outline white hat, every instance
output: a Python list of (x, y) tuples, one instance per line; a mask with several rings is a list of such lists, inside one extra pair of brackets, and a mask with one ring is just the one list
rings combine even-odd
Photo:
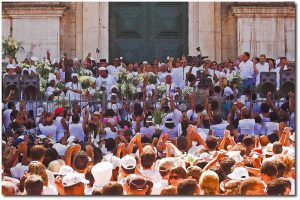
[(198, 145), (200, 146), (195, 146), (191, 147), (188, 151), (188, 153), (193, 155), (196, 156), (200, 156), (201, 155), (200, 151), (203, 149), (204, 149), (206, 148), (202, 145)]
[(105, 161), (97, 164), (92, 168), (91, 172), (93, 176), (95, 181), (94, 186), (95, 187), (101, 187), (108, 183), (110, 180), (111, 179), (113, 166), (111, 162)]
[(66, 176), (67, 174), (71, 174), (75, 172), (74, 171), (73, 168), (67, 165), (62, 165), (64, 166), (61, 166), (58, 172), (54, 172), (53, 174), (55, 175)]
[(8, 64), (6, 67), (6, 69), (15, 69), (16, 67), (12, 64)]
[(67, 187), (80, 183), (80, 182), (86, 184), (90, 182), (88, 181), (87, 180), (83, 178), (83, 176), (78, 173), (74, 172), (72, 173), (70, 173), (63, 177), (63, 178), (62, 182), (64, 187)]
[(121, 164), (123, 168), (128, 169), (134, 169), (136, 166), (136, 159), (134, 157), (127, 155), (125, 156), (121, 159)]
[(76, 137), (72, 135), (73, 136), (71, 136), (67, 139), (68, 145), (72, 145), (73, 143), (77, 138)]
[(232, 158), (237, 162), (242, 162), (243, 161), (243, 157), (241, 156), (240, 151), (229, 151), (225, 154), (229, 157)]
[(167, 65), (165, 63), (161, 63), (157, 66), (160, 67), (163, 65)]
[(99, 67), (98, 70), (101, 71), (105, 71), (107, 69), (104, 67)]
[(32, 56), (31, 58), (32, 62), (33, 60), (34, 62), (39, 60), (38, 57), (34, 56)]
[(112, 156), (111, 158), (111, 162), (113, 166), (113, 170), (114, 169), (119, 166), (121, 165), (121, 159), (115, 156)]
[(273, 155), (273, 144), (272, 143), (268, 143), (267, 145), (263, 150), (263, 155)]
[(44, 108), (42, 107), (38, 107), (37, 110), (37, 117), (41, 117), (43, 112), (44, 112)]
[(55, 149), (56, 149), (56, 150), (60, 156), (64, 155), (67, 148), (67, 146), (60, 143), (56, 143), (51, 147)]
[(73, 58), (73, 62), (78, 62), (78, 58)]
[(65, 162), (61, 159), (57, 159), (59, 160), (54, 160), (50, 162), (47, 169), (50, 171), (56, 173), (54, 172), (59, 172), (60, 168), (64, 165), (65, 165)]
[(143, 61), (143, 64), (148, 64), (148, 62), (147, 61)]
[(76, 77), (78, 78), (79, 75), (76, 73), (72, 73), (71, 77), (77, 76)]
[(118, 85), (113, 85), (110, 87), (110, 91), (114, 88), (118, 89), (117, 86)]
[(246, 168), (242, 167), (238, 167), (234, 169), (233, 172), (228, 175), (229, 178), (235, 180), (243, 180), (249, 177), (249, 174)]
[(44, 139), (48, 136), (42, 135), (38, 135), (37, 137), (43, 140)]
[(10, 171), (13, 178), (17, 178), (18, 179), (22, 178), (26, 171), (27, 173), (28, 169), (28, 166), (22, 165), (22, 163), (18, 163), (16, 166), (11, 168)]
[(232, 89), (228, 86), (224, 88), (224, 94), (225, 96), (229, 96), (233, 94), (233, 93)]

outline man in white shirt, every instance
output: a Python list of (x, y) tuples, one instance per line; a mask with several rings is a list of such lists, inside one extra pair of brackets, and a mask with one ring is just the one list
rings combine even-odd
[(12, 111), (16, 109), (15, 104), (14, 102), (9, 102), (8, 105), (8, 109), (6, 109), (3, 113), (3, 119), (5, 128), (8, 129), (10, 128), (11, 121), (11, 117), (10, 116)]
[(280, 62), (276, 68), (271, 71), (276, 72), (277, 86), (277, 90), (279, 90), (280, 86), (280, 72), (283, 71), (288, 70), (287, 63), (287, 58), (285, 57), (281, 57), (280, 60)]
[(105, 67), (101, 67), (97, 70), (99, 70), (99, 76), (96, 80), (96, 86), (101, 88), (102, 87), (106, 88), (107, 95), (109, 96), (111, 93), (110, 88), (117, 82), (115, 78), (116, 77), (114, 77), (110, 74), (109, 74), (107, 69)]
[(250, 54), (248, 52), (244, 52), (244, 54), (242, 56), (242, 61), (239, 66), (241, 79), (243, 80), (243, 88), (253, 88), (255, 85), (255, 77), (254, 79), (255, 74), (253, 62), (250, 59)]
[(269, 65), (266, 61), (266, 57), (263, 53), (261, 56), (260, 54), (260, 59), (259, 63), (256, 64), (256, 68), (258, 73), (256, 76), (256, 85), (259, 85), (260, 83), (260, 73), (263, 72), (269, 72)]
[(81, 88), (82, 90), (81, 84), (78, 80), (78, 74), (76, 73), (72, 73), (72, 82), (69, 82), (65, 84), (65, 86), (67, 90), (66, 96), (70, 98), (70, 100), (80, 100), (81, 98)]
[(121, 63), (120, 58), (114, 58), (113, 63), (113, 65), (111, 65), (107, 66), (107, 68), (109, 75), (113, 75), (112, 76), (116, 73), (120, 71), (121, 68), (122, 70), (122, 66)]
[[(182, 89), (186, 86), (187, 78), (186, 76), (188, 72), (189, 72), (191, 67), (189, 66), (187, 66), (187, 61), (186, 59), (182, 59), (180, 63), (181, 63), (181, 67), (175, 68), (172, 69), (171, 73), (172, 79), (173, 79), (176, 86)], [(196, 77), (198, 69), (194, 67), (193, 67), (191, 72), (190, 73), (194, 74)]]

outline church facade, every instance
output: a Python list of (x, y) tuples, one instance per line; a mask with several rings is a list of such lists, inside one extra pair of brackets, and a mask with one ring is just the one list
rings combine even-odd
[(199, 53), (196, 48), (201, 47), (201, 53), (218, 62), (222, 62), (226, 58), (235, 58), (246, 50), (252, 55), (266, 54), (267, 57), (277, 58), (279, 56), (285, 56), (291, 61), (295, 61), (295, 42), (296, 32), (295, 3), (285, 2), (268, 3), (250, 2), (245, 3), (233, 2), (150, 2), (127, 2), (123, 3), (107, 2), (24, 2), (12, 3), (2, 3), (2, 39), (10, 35), (22, 43), (26, 53), (16, 55), (21, 59), (33, 55), (44, 58), (48, 49), (53, 59), (65, 53), (70, 57), (84, 59), (90, 51), (96, 60), (103, 58), (110, 60), (115, 56), (123, 57), (125, 61), (134, 61), (150, 60), (154, 58), (164, 59), (168, 56), (195, 55)]

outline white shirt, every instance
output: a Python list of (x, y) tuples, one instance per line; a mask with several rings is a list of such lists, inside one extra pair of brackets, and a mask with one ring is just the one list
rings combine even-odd
[(165, 116), (163, 119), (163, 124), (165, 124), (165, 123), (168, 118), (172, 118), (174, 122), (175, 126), (179, 123), (180, 118), (182, 115), (181, 111), (177, 110), (179, 109), (174, 109), (174, 110), (167, 114)]
[(170, 73), (166, 72), (159, 72), (158, 75), (160, 83), (161, 82), (165, 82), (166, 76)]
[(240, 75), (242, 79), (243, 80), (251, 78), (253, 78), (254, 70), (253, 66), (253, 62), (249, 59), (248, 61), (244, 62), (244, 61), (240, 63), (239, 68), (241, 72)]
[(257, 69), (259, 73), (256, 75), (256, 85), (259, 85), (260, 83), (260, 73), (263, 72), (269, 72), (269, 65), (266, 61), (263, 65), (261, 63), (257, 63), (256, 66)]
[(182, 68), (184, 67), (173, 68), (171, 72), (172, 79), (174, 82), (176, 86), (176, 87), (180, 87), (181, 89), (185, 87), (186, 75), (188, 72), (190, 68), (190, 66), (185, 66), (187, 67)]
[[(272, 70), (272, 72), (276, 72), (277, 86), (277, 90), (281, 89), (280, 88), (280, 67), (276, 67), (276, 68)], [(288, 70), (287, 66), (286, 65), (283, 67), (283, 71)]]
[(75, 136), (80, 142), (84, 141), (84, 137), (85, 135), (82, 125), (82, 123), (78, 123), (76, 124), (70, 124), (69, 127), (70, 136)]
[(274, 130), (279, 130), (279, 123), (275, 122), (266, 122), (264, 125), (266, 130), (265, 134), (268, 135), (270, 135), (274, 133)]
[(110, 95), (111, 91), (110, 89), (112, 85), (114, 85), (116, 82), (116, 80), (112, 75), (108, 74), (107, 78), (102, 78), (100, 75), (96, 80), (96, 85), (97, 87), (101, 87), (103, 85), (106, 89), (107, 95)]
[(56, 124), (57, 130), (57, 141), (58, 141), (64, 136), (64, 132), (65, 130), (61, 122), (61, 120), (64, 118), (60, 116), (57, 116), (54, 122), (55, 126)]
[(247, 134), (254, 135), (255, 121), (254, 119), (242, 119), (244, 120), (239, 120), (239, 126), (238, 126), (240, 129), (240, 133), (243, 134)]
[(48, 187), (44, 186), (43, 185), (42, 195), (58, 195), (58, 192), (55, 186), (51, 185), (46, 186)]
[(151, 195), (160, 195), (161, 192), (163, 188), (168, 186), (168, 180), (163, 179), (161, 180), (156, 184), (153, 185), (153, 187)]
[(56, 135), (57, 129), (57, 127), (53, 124), (49, 126), (44, 126), (44, 125), (40, 123), (39, 125), (39, 129), (41, 132), (41, 134), (46, 136), (50, 138), (55, 141), (57, 141)]
[(152, 182), (155, 184), (161, 181), (162, 179), (162, 178), (158, 170), (154, 169), (149, 169), (145, 170), (141, 170), (143, 171), (141, 172), (143, 175), (148, 177), (151, 178)]
[(10, 126), (11, 122), (11, 117), (10, 119), (11, 112), (14, 110), (10, 109), (8, 109), (3, 112), (4, 124), (4, 125), (7, 130)]
[(228, 123), (222, 123), (218, 124), (212, 125), (210, 127), (212, 130), (213, 135), (219, 137), (224, 137), (224, 132), (226, 129), (226, 127), (230, 124)]
[(55, 88), (50, 86), (48, 87), (47, 88), (45, 94), (47, 101), (52, 94), (53, 96), (53, 94), (55, 90)]
[(114, 75), (120, 71), (123, 67), (121, 66), (116, 67), (112, 65), (108, 65), (110, 66), (107, 66), (106, 70), (107, 68), (109, 75)]
[[(76, 93), (70, 90), (68, 90), (66, 94), (66, 96), (70, 98), (70, 100), (80, 100), (81, 96), (81, 94), (80, 93)], [(69, 82), (65, 84), (66, 87), (76, 90), (80, 90), (82, 89), (81, 84), (80, 82), (75, 83), (71, 82)]]

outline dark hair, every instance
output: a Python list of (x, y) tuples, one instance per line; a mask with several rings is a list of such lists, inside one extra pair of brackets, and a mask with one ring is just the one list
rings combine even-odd
[(207, 129), (210, 129), (210, 121), (207, 119), (203, 119), (205, 120), (202, 120), (203, 127)]
[(114, 110), (112, 109), (107, 109), (105, 113), (105, 116), (108, 117), (109, 116), (113, 117), (115, 114)]
[(274, 142), (273, 145), (273, 152), (276, 154), (281, 154), (283, 149), (281, 144), (279, 143), (281, 142), (276, 141), (278, 142)]
[(45, 157), (46, 150), (43, 146), (39, 145), (36, 145), (32, 146), (32, 147), (30, 151), (30, 157), (31, 157), (33, 161), (39, 161), (41, 159)]
[(217, 146), (218, 143), (217, 138), (213, 136), (209, 136), (206, 140), (206, 143), (209, 150), (215, 150)]
[(220, 86), (216, 86), (215, 85), (214, 90), (216, 93), (220, 93), (221, 91), (221, 87)]
[(250, 57), (250, 53), (248, 52), (244, 52), (244, 56), (245, 55), (248, 57)]
[(273, 112), (271, 112), (270, 114), (269, 112), (269, 117), (271, 122), (277, 122), (278, 121), (278, 117), (277, 113)]
[(188, 176), (192, 176), (192, 178), (196, 180), (198, 183), (200, 178), (200, 177), (203, 171), (202, 168), (201, 168), (197, 166), (191, 166), (187, 168), (188, 172)]
[(287, 111), (289, 108), (289, 104), (290, 103), (286, 102), (282, 104), (280, 108), (285, 111)]
[(123, 195), (123, 188), (121, 184), (117, 182), (109, 182), (103, 186), (102, 189), (102, 195)]
[(186, 179), (184, 180), (180, 183), (179, 184), (177, 187), (177, 191), (178, 195), (193, 195), (199, 187), (196, 181), (197, 180), (191, 179)]
[(262, 118), (258, 115), (254, 117), (255, 121), (255, 123), (261, 124), (262, 122)]
[(261, 106), (261, 112), (264, 113), (268, 113), (269, 112), (270, 106), (266, 103), (262, 103)]
[(204, 167), (209, 163), (207, 161), (203, 161), (199, 160), (201, 161), (196, 161), (195, 160), (194, 165), (200, 167), (198, 168), (204, 169)]
[(172, 168), (170, 172), (170, 173), (174, 173), (180, 176), (180, 178), (184, 179), (188, 178), (187, 172), (186, 171), (183, 167), (179, 166), (178, 167)]
[(103, 157), (103, 155), (101, 149), (98, 147), (94, 147), (94, 152), (93, 150), (94, 154), (94, 164), (100, 163), (102, 161)]
[(8, 109), (12, 109), (13, 107), (14, 105), (15, 107), (15, 103), (13, 102), (8, 102), (8, 106), (7, 104)]
[(141, 142), (144, 143), (152, 143), (152, 139), (146, 136), (144, 136), (141, 138)]
[(195, 80), (196, 78), (194, 74), (190, 74), (188, 78), (188, 81), (191, 82)]
[(195, 111), (196, 113), (201, 112), (204, 110), (204, 106), (201, 104), (197, 104), (195, 107)]
[(282, 177), (283, 177), (286, 169), (286, 166), (283, 161), (279, 160), (276, 160), (275, 163), (277, 168), (278, 174), (277, 173), (277, 178)]
[(59, 155), (56, 149), (52, 148), (50, 148), (46, 150), (45, 157), (43, 163), (45, 166), (47, 168), (50, 162), (54, 160), (57, 160), (59, 157)]
[(211, 109), (213, 110), (217, 110), (219, 107), (219, 105), (217, 101), (216, 100), (212, 100), (211, 103)]
[(255, 177), (250, 177), (248, 178), (247, 178), (243, 181), (242, 182), (240, 188), (240, 194), (242, 195), (246, 195), (248, 191), (254, 191), (260, 182), (262, 185), (263, 183), (259, 178)]
[(113, 151), (116, 147), (116, 143), (114, 139), (112, 138), (107, 138), (109, 139), (105, 139), (105, 148), (109, 151)]
[(80, 122), (80, 116), (77, 114), (73, 114), (72, 117), (72, 123), (76, 124)]
[(82, 170), (86, 169), (87, 166), (89, 161), (87, 154), (85, 152), (81, 151), (82, 152), (78, 152), (74, 155), (73, 160), (73, 166), (76, 168), (74, 169)]
[(93, 185), (95, 180), (91, 172), (93, 166), (88, 166), (85, 170), (85, 179), (89, 181), (89, 185)]
[(43, 190), (43, 180), (41, 176), (34, 174), (32, 174), (26, 178), (24, 186), (25, 186), (26, 194), (27, 195), (41, 195)]
[(177, 140), (177, 146), (178, 150), (182, 151), (186, 151), (188, 146), (188, 142), (186, 137), (182, 135), (178, 137)]
[(265, 163), (264, 161), (261, 167), (261, 170), (260, 170), (262, 174), (265, 174), (270, 177), (277, 176), (278, 170), (277, 172), (277, 168), (275, 162), (271, 161), (266, 161)]
[(236, 162), (233, 158), (229, 157), (227, 157), (223, 158), (220, 162), (220, 167), (226, 175), (230, 174), (232, 172), (232, 168), (235, 164)]
[(291, 188), (291, 184), (290, 180), (283, 178), (279, 178), (277, 179), (272, 181), (267, 184), (267, 194), (270, 195), (284, 195), (284, 194), (286, 190), (286, 188)]
[(145, 150), (147, 151), (143, 151), (141, 155), (141, 164), (143, 168), (150, 168), (152, 166), (156, 159), (155, 153), (152, 151)]
[(251, 114), (249, 110), (246, 110), (243, 114), (243, 118), (246, 119), (250, 119), (251, 118)]
[(247, 136), (243, 138), (243, 144), (245, 147), (249, 147), (254, 144), (254, 140), (252, 136)]

